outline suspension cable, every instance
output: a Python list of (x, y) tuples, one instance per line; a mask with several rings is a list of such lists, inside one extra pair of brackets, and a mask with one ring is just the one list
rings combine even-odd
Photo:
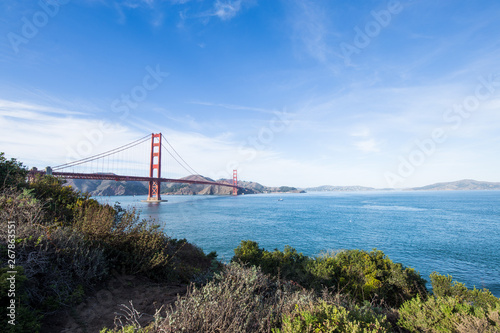
[[(190, 170), (179, 161), (176, 157), (176, 156), (171, 153), (163, 143), (162, 142), (162, 146), (171, 157), (185, 170), (190, 174), (192, 174), (194, 170)], [(198, 173), (194, 172), (194, 174), (200, 175)]]
[(79, 160), (59, 165), (52, 168), (53, 170), (57, 169), (61, 169), (71, 167), (88, 162), (114, 154), (133, 147), (138, 145), (146, 141), (150, 138), (150, 134), (149, 134), (144, 137), (140, 139), (134, 141), (130, 143), (108, 151), (95, 155)]
[(186, 169), (187, 168), (183, 166), (162, 143), (162, 145), (173, 158), (187, 171), (196, 175), (201, 175), (197, 172), (186, 162), (169, 142), (163, 134), (162, 133), (162, 137), (172, 149), (176, 154), (184, 163), (190, 170)]

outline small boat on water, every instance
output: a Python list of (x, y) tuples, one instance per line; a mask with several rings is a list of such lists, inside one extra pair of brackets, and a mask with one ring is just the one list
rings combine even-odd
[(283, 201), (283, 199), (281, 198), (279, 198), (278, 201)]

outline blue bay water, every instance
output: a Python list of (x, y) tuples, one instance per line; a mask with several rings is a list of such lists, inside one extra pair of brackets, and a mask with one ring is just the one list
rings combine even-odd
[(229, 261), (241, 240), (255, 240), (266, 250), (283, 249), (285, 245), (290, 245), (306, 255), (314, 256), (326, 251), (345, 249), (381, 250), (394, 261), (416, 269), (428, 280), (428, 276), (433, 270), (445, 275), (449, 274), (469, 287), (487, 288), (500, 298), (500, 191), (421, 191), (415, 192), (357, 192), (343, 193), (335, 192), (282, 195), (283, 201), (278, 201), (280, 196), (272, 194), (238, 196), (163, 196), (169, 202), (158, 204), (139, 202), (146, 197), (100, 197), (100, 201), (114, 204), (117, 200), (124, 207), (136, 207), (144, 218), (152, 218), (162, 225), (166, 234), (175, 238), (184, 238), (200, 247), (206, 252), (217, 251), (220, 260)]

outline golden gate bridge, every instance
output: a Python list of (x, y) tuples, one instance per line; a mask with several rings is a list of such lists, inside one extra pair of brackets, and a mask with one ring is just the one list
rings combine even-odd
[[(144, 181), (149, 183), (147, 202), (161, 202), (161, 183), (181, 183), (232, 187), (232, 194), (237, 196), (239, 187), (237, 177), (237, 170), (233, 170), (233, 181), (215, 181), (199, 179), (173, 178), (161, 178), (162, 165), (166, 164), (165, 152), (184, 169), (190, 173), (200, 176), (180, 155), (161, 133), (153, 133), (127, 144), (111, 150), (78, 160), (46, 168), (44, 172), (35, 168), (30, 171), (29, 177), (33, 177), (37, 174), (45, 174), (67, 179), (111, 180), (120, 181)], [(142, 164), (142, 172), (149, 171), (149, 176), (143, 175), (129, 175), (117, 174), (109, 171), (119, 169), (125, 174), (133, 173), (129, 167)], [(144, 149), (144, 144), (148, 144), (150, 140), (150, 149)], [(130, 164), (128, 169), (123, 167), (123, 164)], [(147, 159), (149, 163), (140, 163)]]

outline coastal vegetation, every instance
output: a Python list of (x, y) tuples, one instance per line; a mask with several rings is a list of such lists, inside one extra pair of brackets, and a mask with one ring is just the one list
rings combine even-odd
[[(173, 305), (158, 304), (156, 313), (143, 314), (136, 311), (132, 302), (126, 313), (116, 323), (115, 327), (100, 327), (101, 332), (268, 332), (281, 333), (304, 332), (500, 332), (500, 300), (487, 290), (469, 289), (449, 276), (433, 273), (430, 277), (432, 291), (428, 290), (424, 278), (415, 270), (394, 262), (381, 251), (346, 250), (309, 257), (288, 246), (281, 251), (261, 249), (256, 241), (245, 240), (234, 250), (235, 254), (229, 265), (217, 261), (215, 253), (204, 254), (203, 250), (185, 240), (178, 240), (167, 236), (154, 221), (139, 218), (137, 211), (98, 203), (87, 194), (75, 191), (57, 178), (45, 176), (27, 181), (27, 169), (23, 164), (0, 153), (0, 251), (2, 258), (0, 266), (0, 324), (8, 332), (43, 332), (49, 318), (55, 314), (69, 312), (85, 326), (85, 316), (74, 309), (117, 272), (131, 276), (140, 276), (156, 283), (186, 284), (185, 293), (180, 293)], [(8, 306), (13, 298), (15, 303), (14, 325), (9, 323)], [(12, 272), (15, 271), (15, 296), (10, 293)]]

